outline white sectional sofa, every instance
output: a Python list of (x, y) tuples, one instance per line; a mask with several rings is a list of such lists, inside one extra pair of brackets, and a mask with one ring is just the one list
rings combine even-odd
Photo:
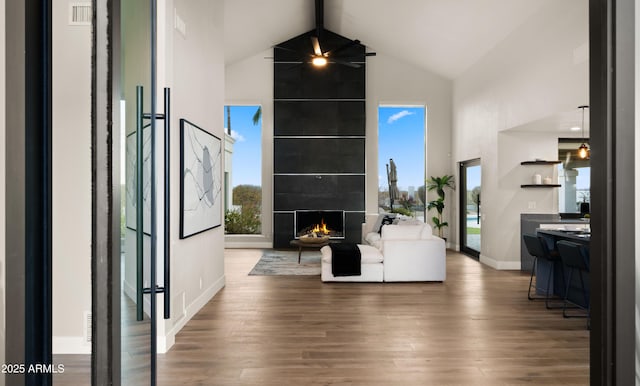
[(431, 226), (417, 221), (398, 221), (394, 224), (379, 226), (382, 215), (366, 215), (366, 221), (362, 226), (363, 241), (359, 246), (362, 258), (361, 266), (362, 274), (358, 276), (349, 276), (333, 277), (331, 269), (331, 249), (327, 246), (322, 248), (322, 270), (321, 277), (322, 281), (384, 282), (417, 281), (444, 281), (446, 277), (446, 248), (444, 240), (432, 234)]

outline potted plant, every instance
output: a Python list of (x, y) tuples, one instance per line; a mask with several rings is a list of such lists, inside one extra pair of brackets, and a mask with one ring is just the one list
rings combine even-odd
[(438, 231), (438, 236), (442, 238), (443, 236), (443, 228), (449, 225), (447, 221), (443, 221), (443, 212), (445, 205), (445, 188), (449, 188), (454, 189), (454, 177), (451, 175), (445, 175), (440, 177), (430, 177), (427, 181), (427, 188), (429, 191), (436, 190), (438, 198), (429, 202), (427, 209), (430, 210), (435, 208), (437, 212), (437, 216), (434, 216), (432, 219), (434, 226)]

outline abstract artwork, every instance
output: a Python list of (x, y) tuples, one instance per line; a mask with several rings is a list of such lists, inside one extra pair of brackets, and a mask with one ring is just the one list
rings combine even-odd
[(180, 206), (181, 215), (180, 220), (180, 238), (182, 239), (222, 225), (222, 144), (220, 139), (188, 121), (182, 118), (180, 122), (181, 134), (181, 152), (180, 157), (181, 182), (180, 191), (181, 195)]
[[(137, 207), (136, 194), (137, 185), (136, 176), (137, 155), (136, 148), (136, 130), (126, 136), (126, 184), (125, 188), (126, 196), (126, 207), (125, 209), (126, 227), (136, 231), (136, 205)], [(150, 154), (151, 148), (150, 144), (151, 138), (150, 137), (151, 130), (148, 128), (143, 129), (143, 223), (144, 233), (150, 234), (150, 229), (151, 205), (150, 201), (151, 181), (150, 182), (151, 170)]]

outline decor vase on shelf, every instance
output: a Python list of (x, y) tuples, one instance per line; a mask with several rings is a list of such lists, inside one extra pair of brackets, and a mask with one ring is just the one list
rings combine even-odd
[(542, 182), (542, 176), (539, 174), (534, 174), (532, 179), (532, 183), (535, 184), (541, 184)]

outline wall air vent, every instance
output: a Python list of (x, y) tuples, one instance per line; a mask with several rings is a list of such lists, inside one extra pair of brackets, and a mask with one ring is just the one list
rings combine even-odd
[(69, 25), (80, 26), (90, 26), (92, 21), (92, 10), (91, 3), (85, 2), (79, 3), (69, 3)]
[(85, 342), (90, 343), (91, 343), (92, 339), (92, 313), (89, 311), (84, 311), (84, 338)]

